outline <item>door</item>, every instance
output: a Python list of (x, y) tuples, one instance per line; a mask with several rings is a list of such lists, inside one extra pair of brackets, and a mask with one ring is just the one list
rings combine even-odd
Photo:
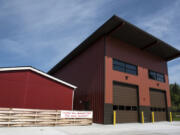
[(124, 84), (116, 83), (114, 83), (113, 86), (113, 110), (116, 110), (116, 121), (117, 123), (121, 123), (138, 122), (138, 100), (137, 87)]
[(167, 111), (166, 102), (166, 96), (165, 91), (161, 90), (150, 89), (150, 99), (151, 107), (151, 111), (154, 112), (154, 117), (155, 121), (165, 121), (167, 120), (166, 115)]

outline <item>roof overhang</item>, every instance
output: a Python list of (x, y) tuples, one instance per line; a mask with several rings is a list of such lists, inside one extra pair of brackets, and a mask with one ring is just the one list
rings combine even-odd
[(169, 61), (176, 58), (180, 56), (180, 51), (177, 49), (164, 42), (148, 33), (140, 29), (126, 21), (114, 15), (91, 35), (85, 40), (76, 48), (62, 60), (51, 69), (48, 73), (48, 74), (52, 74), (58, 69), (59, 69), (64, 66), (64, 64), (68, 63), (71, 59), (80, 53), (85, 49), (89, 47), (92, 43), (96, 41), (96, 40), (104, 35), (109, 35), (114, 38), (117, 38), (123, 41), (124, 42), (128, 43), (128, 44), (141, 49), (159, 57), (160, 57), (166, 61)]
[(152, 54), (160, 57), (166, 61), (168, 61), (180, 56), (180, 51), (177, 49), (173, 47), (159, 39), (144, 31), (129, 23), (122, 19), (118, 17), (117, 17), (122, 23), (122, 25), (118, 28), (111, 32), (110, 35), (111, 36), (129, 44), (130, 45), (134, 46), (142, 50), (144, 50)]
[(77, 87), (71, 84), (66, 82), (54, 77), (43, 72), (39, 70), (32, 67), (9, 67), (5, 68), (0, 68), (0, 72), (16, 71), (18, 71), (30, 70), (31, 71), (39, 74), (46, 77), (59, 83), (65, 85), (74, 89), (74, 91)]

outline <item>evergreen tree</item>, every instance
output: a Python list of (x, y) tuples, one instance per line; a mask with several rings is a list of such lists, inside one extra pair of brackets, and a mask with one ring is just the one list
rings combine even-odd
[(175, 110), (180, 110), (180, 86), (176, 83), (172, 84), (170, 84), (170, 90), (171, 98), (172, 108)]

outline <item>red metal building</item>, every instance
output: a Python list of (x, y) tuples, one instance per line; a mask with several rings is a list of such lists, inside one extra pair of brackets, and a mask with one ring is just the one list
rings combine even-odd
[(155, 112), (155, 121), (163, 121), (169, 119), (169, 113), (171, 106), (168, 75), (167, 62), (180, 56), (180, 51), (174, 48), (166, 43), (151, 35), (122, 19), (116, 16), (113, 16), (68, 55), (48, 72), (49, 74), (72, 83), (76, 85), (79, 88), (75, 92), (74, 108), (82, 110), (93, 110), (94, 118), (94, 122), (107, 124), (111, 124), (113, 121), (113, 110), (117, 111), (117, 123), (126, 122), (137, 122), (141, 120), (141, 112), (144, 112), (144, 116), (145, 122), (149, 122), (152, 120), (151, 116), (151, 112)]
[(44, 109), (53, 109), (72, 110), (73, 108), (73, 101), (74, 91), (77, 87), (61, 80), (51, 76), (34, 68), (30, 67), (16, 67), (14, 68), (0, 68), (0, 107), (17, 108), (23, 108)]

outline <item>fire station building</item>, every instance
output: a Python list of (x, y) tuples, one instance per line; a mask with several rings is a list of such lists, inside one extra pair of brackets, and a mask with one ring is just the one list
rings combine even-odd
[(139, 122), (141, 119), (141, 112), (144, 111), (144, 118), (145, 122), (151, 122), (151, 112), (155, 112), (155, 121), (164, 121), (169, 120), (169, 112), (171, 107), (171, 103), (169, 86), (167, 62), (180, 56), (180, 51), (166, 43), (131, 24), (117, 16), (113, 16), (84, 41), (47, 73), (58, 78), (64, 80), (77, 86), (74, 97), (74, 109), (81, 110), (93, 110), (94, 118), (95, 123), (113, 124), (113, 111), (116, 110), (117, 114), (117, 123), (134, 122)]

